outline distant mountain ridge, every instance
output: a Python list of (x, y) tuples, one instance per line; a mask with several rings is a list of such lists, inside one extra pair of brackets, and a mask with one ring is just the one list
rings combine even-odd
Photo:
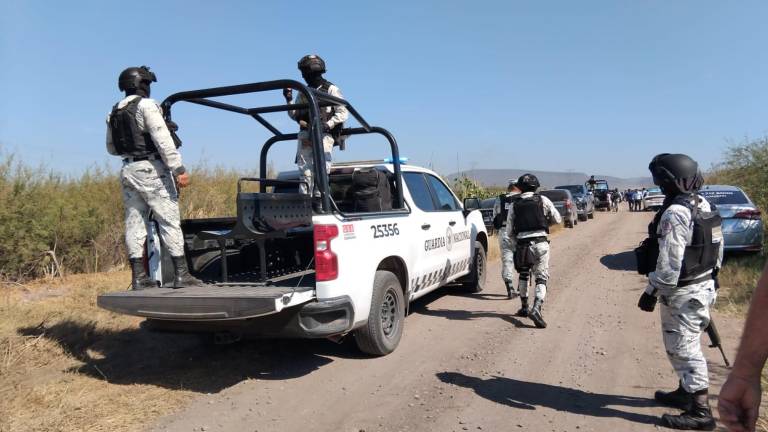
[[(537, 176), (543, 188), (550, 188), (561, 185), (582, 184), (591, 176), (580, 172), (564, 172), (544, 171), (513, 169), (473, 169), (447, 175), (447, 180), (451, 181), (461, 175), (464, 175), (477, 181), (484, 186), (491, 187), (491, 186), (506, 187), (510, 179), (516, 179), (527, 172)], [(653, 183), (650, 177), (621, 178), (612, 176), (607, 176), (595, 174), (595, 179), (602, 179), (607, 181), (610, 188), (618, 188), (621, 190), (629, 188), (653, 187)]]

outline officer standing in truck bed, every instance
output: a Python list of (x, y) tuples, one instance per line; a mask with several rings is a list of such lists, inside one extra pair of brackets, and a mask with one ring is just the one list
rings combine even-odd
[(118, 87), (126, 96), (115, 105), (107, 118), (106, 146), (109, 153), (122, 157), (123, 164), (120, 174), (125, 211), (125, 238), (132, 275), (132, 289), (136, 290), (156, 287), (157, 283), (148, 277), (143, 264), (144, 246), (147, 235), (147, 226), (150, 209), (158, 226), (161, 239), (171, 256), (174, 268), (174, 288), (199, 284), (199, 280), (189, 274), (184, 253), (184, 240), (180, 225), (177, 186), (186, 188), (190, 180), (172, 136), (164, 120), (160, 106), (150, 97), (150, 84), (158, 79), (146, 66), (126, 68), (119, 76)]

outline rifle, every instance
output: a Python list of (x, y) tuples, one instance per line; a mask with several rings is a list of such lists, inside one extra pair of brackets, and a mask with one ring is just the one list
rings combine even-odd
[(730, 364), (724, 352), (722, 345), (720, 336), (716, 326), (714, 320), (710, 318), (710, 322), (706, 330), (711, 342), (709, 348), (718, 348), (722, 356), (725, 363), (726, 367), (730, 367)]

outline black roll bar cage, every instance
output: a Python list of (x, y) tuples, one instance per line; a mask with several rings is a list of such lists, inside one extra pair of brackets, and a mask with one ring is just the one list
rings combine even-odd
[[(398, 208), (405, 208), (403, 194), (399, 149), (394, 136), (386, 129), (370, 125), (348, 101), (313, 89), (295, 80), (285, 79), (180, 92), (168, 96), (162, 103), (164, 117), (169, 122), (172, 118), (171, 109), (174, 103), (183, 101), (250, 116), (273, 134), (263, 145), (260, 154), (260, 176), (264, 176), (267, 170), (267, 155), (269, 150), (275, 143), (297, 139), (298, 133), (283, 133), (260, 114), (306, 109), (309, 113), (310, 139), (312, 145), (315, 170), (315, 182), (321, 195), (322, 205), (322, 213), (328, 213), (332, 210), (328, 175), (324, 161), (324, 151), (322, 143), (323, 131), (320, 113), (320, 108), (343, 105), (362, 127), (342, 129), (341, 134), (346, 136), (374, 133), (382, 135), (388, 140), (392, 154), (396, 188), (396, 197)], [(299, 92), (307, 99), (307, 104), (291, 104), (246, 108), (209, 99), (207, 98), (280, 90), (289, 88)], [(260, 183), (260, 192), (266, 192), (267, 183)]]

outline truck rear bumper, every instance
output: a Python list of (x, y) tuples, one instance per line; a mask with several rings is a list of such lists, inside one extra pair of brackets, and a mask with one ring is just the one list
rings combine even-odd
[(290, 293), (279, 292), (259, 297), (254, 290), (245, 295), (227, 297), (218, 292), (216, 296), (202, 296), (194, 297), (188, 294), (174, 294), (182, 290), (159, 289), (132, 291), (106, 294), (99, 296), (97, 302), (100, 307), (116, 312), (148, 318), (145, 327), (151, 330), (190, 333), (210, 333), (227, 332), (256, 337), (323, 338), (348, 333), (354, 325), (354, 309), (349, 296), (314, 301), (314, 290), (297, 291), (290, 301)]
[(326, 337), (345, 333), (351, 330), (354, 322), (354, 311), (351, 299), (347, 296), (308, 303), (300, 307), (296, 317), (296, 324), (294, 329), (298, 336), (314, 338)]
[(97, 306), (114, 312), (160, 320), (183, 321), (199, 321), (242, 320), (277, 313), (285, 308), (304, 303), (314, 298), (314, 287), (287, 287), (243, 285), (205, 285), (177, 289), (157, 288), (135, 291), (127, 291), (102, 294), (97, 299)]

